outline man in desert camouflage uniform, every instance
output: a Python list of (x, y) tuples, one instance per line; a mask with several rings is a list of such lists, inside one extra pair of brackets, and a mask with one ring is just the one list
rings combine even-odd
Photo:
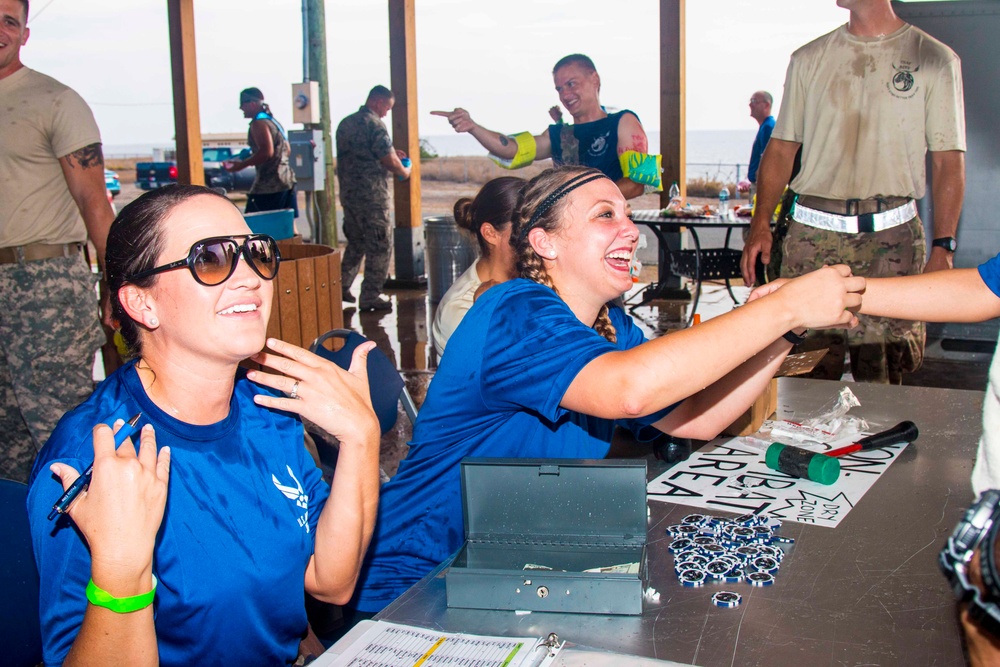
[[(769, 262), (772, 239), (768, 222), (791, 175), (796, 152), (801, 148), (801, 168), (789, 186), (796, 194), (783, 247), (782, 277), (791, 277), (834, 263), (847, 263), (856, 275), (883, 277), (950, 269), (957, 244), (955, 239), (964, 190), (965, 123), (960, 60), (950, 48), (895, 16), (889, 0), (837, 0), (838, 5), (850, 11), (849, 23), (795, 51), (788, 68), (780, 113), (758, 173), (758, 200), (742, 259), (742, 274), (748, 284), (755, 281), (755, 261)], [(924, 323), (860, 316), (857, 329), (811, 332), (799, 350), (831, 349), (811, 377), (839, 379), (843, 373), (846, 350), (850, 349), (851, 371), (857, 381), (900, 384), (904, 373), (916, 371), (922, 362), (925, 334)], [(925, 159), (928, 149), (931, 155), (934, 241), (926, 266), (923, 228), (914, 200), (924, 197), (926, 186)]]
[(18, 53), (30, 35), (27, 27), (28, 3), (23, 0), (0, 0), (0, 85), (0, 99), (10, 102), (0, 127), (0, 257), (0, 477), (26, 481), (36, 454), (62, 415), (82, 401), (92, 392), (94, 353), (105, 340), (98, 316), (96, 279), (83, 250), (89, 237), (103, 262), (106, 237), (114, 215), (106, 195), (100, 133), (89, 107), (77, 93), (50, 77), (22, 65)]
[(351, 304), (356, 300), (349, 290), (364, 258), (365, 270), (359, 300), (359, 310), (364, 311), (390, 310), (392, 305), (387, 298), (380, 296), (388, 274), (392, 237), (389, 213), (389, 191), (387, 178), (391, 172), (402, 180), (409, 178), (410, 168), (402, 163), (406, 153), (394, 149), (386, 127), (382, 120), (393, 107), (394, 97), (390, 89), (379, 85), (371, 89), (365, 104), (356, 112), (343, 119), (336, 130), (337, 168), (341, 202), (344, 212), (344, 232), (347, 242), (342, 265), (343, 300)]

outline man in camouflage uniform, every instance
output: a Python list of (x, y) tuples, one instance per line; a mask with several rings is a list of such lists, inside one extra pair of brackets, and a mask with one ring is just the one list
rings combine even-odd
[[(796, 193), (783, 246), (782, 277), (791, 277), (837, 262), (848, 264), (856, 275), (884, 277), (950, 269), (956, 247), (955, 237), (964, 191), (965, 124), (960, 60), (950, 48), (894, 15), (890, 0), (836, 0), (851, 12), (849, 23), (797, 50), (792, 56), (786, 77), (781, 111), (758, 173), (758, 201), (741, 262), (746, 283), (755, 282), (755, 261), (769, 262), (772, 240), (768, 222), (791, 176), (796, 153), (801, 148), (801, 168), (789, 187)], [(862, 316), (857, 329), (811, 332), (799, 350), (830, 349), (811, 377), (840, 379), (848, 348), (854, 380), (899, 384), (904, 373), (916, 371), (922, 362), (925, 334), (924, 323)], [(923, 197), (926, 189), (925, 155), (931, 151), (934, 241), (926, 266), (923, 228), (914, 200)]]
[(349, 290), (364, 258), (365, 262), (364, 278), (359, 298), (359, 310), (364, 311), (391, 310), (391, 302), (380, 294), (388, 275), (392, 237), (389, 213), (389, 192), (387, 178), (391, 172), (402, 180), (409, 178), (410, 168), (402, 163), (406, 153), (394, 149), (386, 127), (382, 120), (393, 107), (394, 97), (390, 89), (379, 85), (371, 89), (365, 104), (356, 112), (343, 119), (336, 130), (337, 168), (341, 202), (344, 212), (344, 231), (347, 243), (342, 264), (343, 301), (350, 303), (356, 302)]
[(28, 3), (24, 0), (0, 0), (0, 65), (0, 98), (10, 103), (0, 126), (0, 261), (0, 477), (26, 481), (36, 454), (62, 415), (84, 400), (92, 392), (94, 354), (105, 339), (98, 317), (97, 280), (83, 251), (89, 236), (102, 263), (107, 233), (114, 216), (106, 194), (100, 133), (90, 109), (79, 95), (54, 79), (22, 65), (18, 53), (30, 35), (27, 27)]

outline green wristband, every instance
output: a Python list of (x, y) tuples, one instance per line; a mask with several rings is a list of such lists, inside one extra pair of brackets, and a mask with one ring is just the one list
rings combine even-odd
[(120, 614), (129, 613), (143, 609), (152, 604), (158, 582), (153, 574), (151, 590), (146, 593), (130, 597), (118, 598), (97, 586), (91, 578), (86, 589), (86, 596), (92, 605), (103, 607)]

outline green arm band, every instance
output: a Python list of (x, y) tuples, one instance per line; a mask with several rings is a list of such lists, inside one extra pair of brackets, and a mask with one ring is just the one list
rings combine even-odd
[(86, 596), (93, 605), (103, 607), (120, 614), (129, 613), (143, 609), (152, 604), (158, 582), (154, 574), (152, 580), (152, 587), (149, 592), (131, 597), (117, 598), (97, 586), (91, 578), (86, 589)]
[(517, 153), (513, 158), (509, 159), (502, 158), (493, 154), (488, 155), (492, 160), (501, 167), (507, 169), (518, 169), (530, 165), (535, 159), (537, 152), (537, 147), (535, 137), (528, 132), (522, 132), (515, 135), (508, 135), (517, 143)]
[(661, 171), (661, 155), (651, 155), (631, 150), (627, 150), (618, 157), (624, 177), (643, 185), (651, 186), (657, 191), (662, 191)]

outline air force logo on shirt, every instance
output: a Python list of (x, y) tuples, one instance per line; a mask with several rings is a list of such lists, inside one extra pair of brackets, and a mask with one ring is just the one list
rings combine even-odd
[(287, 498), (294, 501), (297, 506), (305, 511), (299, 518), (297, 522), (300, 527), (304, 527), (307, 534), (310, 530), (308, 519), (308, 504), (309, 496), (304, 491), (300, 483), (295, 476), (290, 466), (286, 466), (286, 470), (296, 486), (290, 486), (282, 484), (276, 476), (272, 473), (272, 480), (276, 488)]

